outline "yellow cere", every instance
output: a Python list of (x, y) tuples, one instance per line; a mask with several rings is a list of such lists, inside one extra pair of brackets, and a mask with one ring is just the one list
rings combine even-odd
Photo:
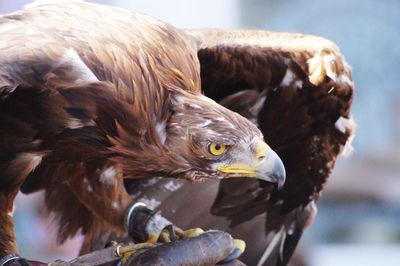
[(215, 156), (219, 156), (223, 154), (226, 150), (226, 145), (211, 143), (208, 148), (210, 153)]
[(256, 158), (259, 159), (267, 157), (268, 153), (270, 148), (269, 147), (264, 141), (258, 140), (256, 144), (255, 151)]
[(247, 164), (237, 163), (232, 163), (234, 164), (224, 166), (220, 166), (219, 165), (218, 170), (224, 173), (233, 174), (241, 174), (246, 175), (249, 177), (255, 177), (256, 175), (256, 173), (255, 168)]

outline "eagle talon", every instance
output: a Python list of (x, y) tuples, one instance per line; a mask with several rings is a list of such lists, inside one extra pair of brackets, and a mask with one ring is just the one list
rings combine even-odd
[(242, 240), (238, 239), (234, 239), (233, 242), (234, 247), (233, 251), (220, 263), (227, 263), (239, 258), (244, 251), (246, 246), (246, 243)]
[(155, 246), (154, 244), (150, 243), (138, 243), (140, 244), (126, 245), (128, 246), (117, 245), (115, 248), (114, 253), (117, 257), (121, 257), (122, 265), (125, 265), (129, 258), (131, 256), (139, 250), (151, 248)]
[(189, 238), (196, 237), (204, 233), (204, 230), (200, 228), (194, 228), (186, 230), (184, 232), (183, 238), (185, 239)]

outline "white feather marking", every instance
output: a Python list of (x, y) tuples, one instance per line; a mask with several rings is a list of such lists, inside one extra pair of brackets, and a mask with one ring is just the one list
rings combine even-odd
[(326, 163), (327, 168), (332, 168), (334, 164), (334, 161), (330, 161)]
[(332, 67), (332, 62), (336, 62), (336, 56), (331, 54), (329, 55), (324, 56), (323, 60), (324, 62), (324, 66), (326, 73), (326, 75), (334, 81), (336, 81), (337, 77), (337, 73), (335, 73), (333, 68)]
[(349, 156), (353, 153), (354, 150), (352, 146), (352, 142), (355, 136), (355, 133), (357, 125), (352, 117), (348, 118), (341, 117), (335, 122), (335, 126), (338, 130), (344, 134), (347, 133), (349, 134), (349, 137), (344, 146), (341, 146), (341, 148), (339, 154), (341, 157), (345, 157), (345, 158)]
[(172, 99), (172, 103), (175, 105), (180, 105), (184, 103), (185, 102), (185, 98), (180, 95), (174, 95), (174, 97)]
[(223, 117), (218, 117), (216, 118), (215, 119), (215, 120), (221, 122), (225, 121), (227, 120)]
[(202, 128), (206, 127), (212, 123), (212, 121), (210, 120), (205, 120), (205, 121), (201, 123), (196, 125), (198, 127)]
[(342, 117), (339, 117), (337, 121), (336, 120), (335, 125), (336, 129), (337, 129), (344, 134), (345, 134), (347, 129), (350, 125), (349, 126), (350, 120), (351, 119), (345, 118), (341, 116)]
[(87, 121), (83, 121), (77, 118), (70, 118), (67, 122), (67, 123), (66, 127), (70, 129), (74, 129), (81, 128), (87, 126), (94, 126), (96, 125), (95, 121), (91, 119)]
[(28, 170), (28, 173), (32, 172), (41, 162), (43, 157), (43, 155), (36, 153), (21, 153), (14, 162), (15, 163), (20, 166), (23, 165), (24, 165), (25, 170)]
[(336, 74), (332, 71), (330, 63), (330, 61), (328, 61), (333, 59), (332, 55), (321, 55), (321, 53), (316, 53), (313, 57), (308, 60), (307, 61), (308, 65), (309, 79), (311, 83), (317, 86), (322, 83), (325, 76), (326, 75), (330, 75), (328, 76), (334, 80), (335, 80)]
[(13, 212), (9, 212), (6, 214), (12, 218), (13, 216)]
[(267, 248), (264, 252), (262, 256), (259, 261), (258, 260), (257, 266), (260, 266), (264, 264), (265, 262), (269, 257), (271, 253), (279, 242), (284, 232), (284, 227), (282, 226), (281, 228), (272, 239), (269, 244)]
[(286, 87), (290, 85), (293, 81), (295, 77), (295, 74), (289, 69), (287, 69), (285, 75), (280, 84), (282, 86)]
[(302, 89), (303, 85), (303, 81), (302, 80), (298, 80), (294, 82), (294, 86), (298, 89)]
[(149, 198), (145, 196), (141, 198), (140, 197), (139, 201), (144, 203), (147, 207), (154, 210), (155, 209), (161, 204), (161, 202), (156, 200), (157, 199), (151, 198)]
[(353, 154), (354, 152), (354, 147), (352, 146), (352, 142), (354, 138), (354, 134), (353, 136), (350, 136), (345, 145), (341, 147), (339, 154), (339, 156), (343, 158), (347, 158)]
[(38, 154), (32, 153), (28, 153), (26, 154), (29, 159), (32, 162), (30, 163), (36, 166), (40, 164), (42, 160), (43, 156)]
[(291, 64), (291, 59), (289, 58), (284, 58), (284, 61), (285, 65), (289, 66), (290, 62)]
[(88, 192), (92, 192), (93, 190), (93, 186), (92, 188), (91, 184), (88, 184), (87, 189)]
[(199, 105), (191, 103), (191, 104), (188, 105), (193, 109), (201, 110), (202, 109)]
[(142, 183), (143, 188), (144, 187), (147, 187), (155, 185), (158, 181), (159, 180), (163, 178), (161, 177), (156, 177), (148, 179)]
[(13, 217), (14, 212), (15, 213), (16, 206), (14, 203), (12, 210), (6, 214), (9, 215), (7, 216)]
[(114, 203), (113, 201), (111, 207), (114, 209), (118, 209), (119, 205), (118, 202), (114, 201)]
[(289, 226), (287, 230), (287, 234), (289, 235), (293, 235), (294, 231), (295, 232), (296, 227), (296, 223), (297, 222), (293, 221), (289, 224)]
[[(234, 129), (237, 127), (233, 124), (231, 123), (227, 124), (231, 127), (230, 128)], [(214, 132), (214, 135), (218, 136), (221, 134), (215, 134)]]
[(162, 122), (156, 123), (155, 129), (160, 140), (162, 144), (164, 144), (166, 140), (167, 135), (166, 134), (166, 122), (164, 121)]
[(93, 82), (98, 81), (97, 77), (94, 74), (88, 67), (81, 59), (77, 52), (72, 48), (69, 48), (60, 59), (57, 63), (55, 67), (70, 66), (72, 67), (71, 72), (68, 74), (71, 75), (74, 80), (75, 83), (88, 82)]
[(109, 166), (111, 167), (107, 167), (100, 175), (100, 182), (103, 182), (101, 183), (111, 185), (115, 183), (116, 170), (114, 166)]
[(172, 181), (170, 181), (164, 185), (165, 188), (170, 191), (173, 192), (177, 190), (181, 187), (182, 187), (183, 184), (179, 183), (175, 183), (175, 182), (171, 180)]
[(344, 74), (343, 74), (339, 75), (339, 76), (337, 80), (340, 83), (345, 84), (351, 86), (353, 85), (353, 83), (350, 79), (348, 75)]

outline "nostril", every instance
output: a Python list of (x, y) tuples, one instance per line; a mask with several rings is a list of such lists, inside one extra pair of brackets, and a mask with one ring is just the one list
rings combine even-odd
[(261, 160), (265, 159), (266, 156), (260, 156), (259, 155), (258, 160)]

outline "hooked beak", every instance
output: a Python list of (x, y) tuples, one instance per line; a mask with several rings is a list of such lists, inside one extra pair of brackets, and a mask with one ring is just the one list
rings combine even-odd
[(255, 145), (255, 152), (254, 159), (252, 164), (235, 163), (218, 167), (218, 170), (224, 173), (243, 176), (252, 177), (269, 182), (276, 184), (279, 190), (283, 187), (286, 178), (286, 174), (284, 166), (282, 161), (276, 153), (262, 140), (258, 140)]

